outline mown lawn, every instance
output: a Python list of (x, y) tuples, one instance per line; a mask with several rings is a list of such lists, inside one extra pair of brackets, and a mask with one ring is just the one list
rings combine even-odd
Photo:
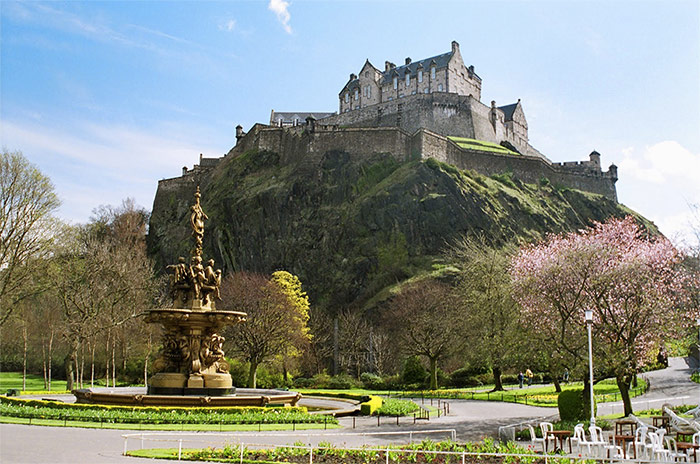
[[(5, 393), (10, 389), (22, 390), (23, 382), (21, 372), (0, 372), (0, 393)], [(27, 374), (26, 385), (26, 391), (46, 391), (43, 376), (31, 374)], [(60, 380), (52, 379), (51, 386), (51, 391), (66, 391), (66, 380)]]

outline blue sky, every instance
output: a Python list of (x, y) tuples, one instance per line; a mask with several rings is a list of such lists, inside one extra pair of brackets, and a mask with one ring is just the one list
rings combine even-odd
[(452, 39), (458, 41), (466, 64), (473, 64), (483, 81), (482, 101), (506, 104), (521, 98), (529, 126), (530, 143), (554, 161), (584, 160), (593, 148), (601, 153), (604, 167), (614, 162), (619, 168), (618, 194), (620, 201), (654, 221), (669, 237), (687, 237), (688, 203), (700, 204), (700, 3), (696, 1), (360, 1), (162, 1), (20, 2), (0, 1), (1, 36), (0, 68), (0, 144), (7, 150), (20, 150), (52, 179), (63, 202), (59, 216), (74, 223), (86, 221), (95, 207), (131, 197), (150, 210), (158, 179), (179, 176), (182, 166), (195, 164), (199, 155), (221, 156), (235, 144), (235, 126), (269, 121), (270, 111), (338, 111), (338, 93), (352, 73), (357, 73), (367, 58), (380, 69), (386, 60), (401, 64), (405, 57), (420, 59), (449, 51)]

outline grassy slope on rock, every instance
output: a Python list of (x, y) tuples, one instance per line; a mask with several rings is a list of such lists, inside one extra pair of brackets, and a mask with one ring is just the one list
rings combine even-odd
[[(544, 238), (546, 234), (577, 229), (612, 216), (624, 216), (632, 211), (599, 195), (544, 185), (524, 184), (507, 176), (486, 177), (470, 171), (462, 171), (434, 160), (398, 162), (390, 154), (376, 154), (360, 157), (337, 151), (302, 158), (299, 162), (282, 163), (277, 153), (251, 151), (234, 158), (227, 158), (209, 178), (202, 179), (203, 207), (209, 217), (205, 239), (205, 255), (214, 257), (227, 271), (240, 270), (267, 272), (285, 269), (299, 276), (315, 305), (334, 308), (377, 301), (379, 295), (398, 283), (417, 275), (449, 269), (436, 264), (446, 246), (462, 235), (472, 236), (483, 234), (490, 243), (498, 244), (508, 241), (523, 243)], [(151, 223), (151, 248), (161, 265), (174, 262), (178, 255), (186, 255), (190, 246), (188, 223), (191, 191), (158, 191)]]

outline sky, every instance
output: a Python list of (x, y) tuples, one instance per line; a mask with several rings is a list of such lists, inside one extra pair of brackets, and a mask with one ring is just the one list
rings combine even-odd
[(700, 4), (697, 0), (517, 1), (314, 1), (310, 0), (220, 1), (0, 1), (0, 145), (6, 151), (19, 151), (51, 178), (62, 201), (58, 216), (71, 223), (86, 222), (99, 205), (117, 205), (128, 196), (150, 210), (159, 179), (180, 176), (183, 166), (192, 167), (200, 157), (221, 157), (235, 145), (235, 126), (269, 122), (270, 111), (338, 111), (338, 95), (351, 73), (358, 73), (367, 58), (382, 70), (386, 60), (402, 64), (407, 56), (417, 60), (450, 51), (450, 41), (457, 40), (466, 66), (473, 65), (482, 82), (482, 103), (504, 105), (521, 99), (528, 123), (530, 143), (553, 161), (586, 160), (593, 149), (601, 153), (603, 166), (619, 166), (618, 200), (651, 220), (678, 245), (690, 239), (691, 204), (700, 204)]

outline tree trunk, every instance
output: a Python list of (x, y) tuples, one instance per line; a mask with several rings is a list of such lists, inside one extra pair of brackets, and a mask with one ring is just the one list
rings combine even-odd
[(555, 392), (559, 393), (562, 391), (559, 379), (557, 375), (551, 372), (550, 371), (550, 375), (553, 381), (554, 386), (555, 388)]
[(74, 339), (70, 343), (69, 353), (67, 355), (65, 359), (66, 369), (66, 376), (67, 384), (66, 389), (71, 392), (76, 386), (76, 373), (74, 369), (76, 365), (77, 361), (77, 356), (79, 348), (79, 341)]
[(96, 340), (93, 340), (91, 347), (91, 388), (94, 388), (95, 372), (95, 360)]
[(430, 389), (433, 390), (437, 390), (438, 388), (437, 375), (437, 358), (435, 357), (429, 357), (430, 371)]
[(48, 391), (51, 391), (52, 371), (52, 348), (53, 344), (54, 334), (53, 330), (51, 330), (49, 339), (48, 354)]
[(27, 366), (28, 336), (27, 325), (26, 320), (23, 326), (22, 332), (23, 340), (23, 382), (22, 391), (26, 391), (26, 384)]
[(622, 399), (624, 407), (624, 416), (626, 417), (633, 413), (629, 392), (629, 388), (631, 383), (630, 377), (623, 374), (618, 374), (616, 378), (617, 383)]
[(105, 370), (105, 386), (109, 388), (110, 378), (110, 373), (109, 350), (109, 342), (111, 334), (109, 330), (107, 333), (105, 351), (105, 357), (106, 361)]
[(256, 362), (252, 362), (251, 360), (250, 364), (248, 380), (248, 388), (256, 388), (256, 379), (258, 363)]
[(48, 381), (47, 372), (47, 364), (46, 343), (42, 336), (41, 348), (42, 356), (42, 367), (44, 382), (44, 390), (48, 390), (48, 384), (47, 379)]
[(152, 346), (152, 339), (150, 331), (148, 334), (147, 349), (147, 351), (144, 360), (144, 384), (147, 388), (148, 384), (148, 364)]
[(504, 389), (502, 384), (501, 377), (502, 374), (500, 366), (493, 366), (492, 370), (494, 379), (494, 389), (491, 391), (503, 391)]
[(584, 376), (583, 383), (583, 389), (582, 393), (583, 397), (583, 405), (585, 416), (590, 416), (591, 407), (590, 398), (590, 388), (593, 388), (590, 384), (588, 376)]
[(112, 386), (116, 388), (116, 377), (117, 379), (116, 372), (116, 337), (117, 336), (113, 337), (112, 350), (111, 357), (112, 355)]

